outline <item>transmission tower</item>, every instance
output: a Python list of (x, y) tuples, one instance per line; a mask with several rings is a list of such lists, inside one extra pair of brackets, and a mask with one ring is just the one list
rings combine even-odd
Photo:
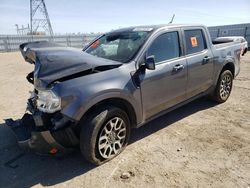
[(44, 31), (50, 35), (53, 36), (53, 32), (51, 24), (47, 10), (44, 0), (30, 0), (30, 18), (31, 34), (33, 34), (37, 33), (39, 28), (43, 28)]
[(26, 35), (30, 32), (29, 23), (27, 27), (24, 27), (23, 24), (21, 28), (20, 29), (18, 24), (17, 24), (15, 24), (17, 33), (17, 35)]

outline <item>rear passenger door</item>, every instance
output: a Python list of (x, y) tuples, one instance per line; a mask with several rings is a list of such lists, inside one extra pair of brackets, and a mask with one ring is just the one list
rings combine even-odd
[(201, 93), (209, 88), (212, 84), (213, 78), (212, 80), (214, 67), (213, 60), (213, 56), (207, 42), (208, 40), (205, 36), (205, 32), (202, 28), (192, 29), (194, 28), (190, 29), (183, 29), (186, 56), (188, 67), (188, 72), (187, 93), (187, 97), (189, 98), (198, 94)]

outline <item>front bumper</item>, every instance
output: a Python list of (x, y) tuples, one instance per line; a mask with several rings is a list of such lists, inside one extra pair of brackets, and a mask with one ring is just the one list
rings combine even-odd
[[(72, 150), (78, 143), (78, 139), (75, 134), (73, 130), (69, 121), (63, 121), (62, 118), (57, 119), (53, 116), (51, 117), (43, 113), (39, 112), (35, 112), (34, 114), (30, 114), (26, 113), (24, 115), (21, 119), (15, 121), (11, 119), (8, 119), (4, 122), (12, 129), (16, 136), (19, 146), (28, 151), (31, 150), (37, 153), (42, 154), (58, 154), (56, 155), (64, 154)], [(58, 124), (60, 125), (58, 129)]]

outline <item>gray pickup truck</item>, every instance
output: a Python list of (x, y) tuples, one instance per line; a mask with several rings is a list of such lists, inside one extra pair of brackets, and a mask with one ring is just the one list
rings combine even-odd
[(79, 146), (84, 157), (94, 164), (99, 165), (113, 158), (123, 151), (129, 140), (131, 128), (136, 128), (157, 117), (202, 96), (208, 95), (219, 103), (225, 102), (229, 97), (232, 87), (233, 79), (238, 75), (240, 68), (241, 44), (236, 42), (220, 43), (213, 44), (208, 31), (206, 27), (201, 25), (166, 25), (131, 27), (112, 31), (99, 37), (82, 50), (59, 46), (59, 45), (45, 41), (26, 43), (19, 46), (25, 61), (35, 65), (34, 71), (27, 75), (27, 80), (34, 85), (34, 89), (27, 103), (27, 111), (21, 119), (15, 121), (11, 119), (6, 120), (6, 124), (10, 126), (15, 133), (20, 146), (34, 150), (35, 152), (59, 155)]

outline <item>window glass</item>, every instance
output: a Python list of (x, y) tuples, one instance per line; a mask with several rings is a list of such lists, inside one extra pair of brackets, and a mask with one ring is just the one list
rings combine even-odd
[(179, 57), (180, 55), (180, 48), (179, 41), (178, 32), (170, 32), (161, 35), (155, 39), (151, 45), (148, 50), (148, 56), (154, 55), (156, 63), (174, 58)]
[(199, 52), (204, 50), (205, 48), (206, 50), (206, 45), (204, 41), (205, 41), (202, 33), (202, 30), (187, 30), (183, 32), (185, 33), (186, 48), (187, 54), (190, 54)]

